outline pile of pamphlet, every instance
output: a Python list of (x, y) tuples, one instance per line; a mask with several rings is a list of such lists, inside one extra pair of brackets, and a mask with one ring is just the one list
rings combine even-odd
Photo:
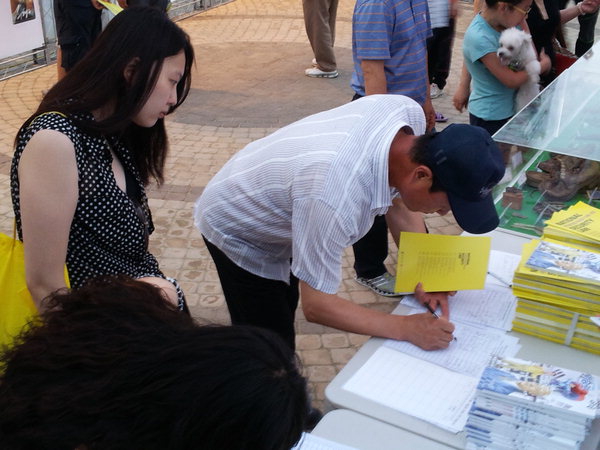
[(542, 239), (534, 240), (524, 245), (521, 260), (513, 280), (513, 293), (518, 298), (517, 311), (513, 326), (513, 330), (561, 343), (590, 352), (600, 354), (600, 327), (594, 322), (600, 314), (600, 210), (580, 202), (566, 210), (555, 213), (546, 225)]
[(600, 410), (600, 393), (597, 376), (545, 364), (535, 363), (514, 358), (504, 358), (496, 357), (483, 372), (468, 419), (465, 429), (467, 436), (467, 449), (477, 449), (482, 448), (504, 450), (514, 449), (541, 450), (577, 450), (590, 432), (592, 422)]

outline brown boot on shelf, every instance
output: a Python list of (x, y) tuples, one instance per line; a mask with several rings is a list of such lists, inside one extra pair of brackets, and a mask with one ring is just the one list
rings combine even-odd
[(531, 171), (526, 171), (525, 176), (526, 174), (526, 184), (531, 187), (538, 188), (541, 183), (550, 179), (550, 174), (545, 172)]
[(558, 180), (554, 176), (549, 180), (541, 182), (538, 189), (543, 192), (546, 199), (553, 201), (566, 201), (574, 197), (579, 190), (587, 188), (593, 189), (600, 184), (600, 162), (572, 157), (567, 157), (561, 160), (561, 167)]
[(560, 170), (561, 166), (560, 160), (565, 156), (562, 155), (556, 155), (551, 158), (545, 161), (540, 162), (537, 167), (541, 170), (547, 173), (552, 173)]

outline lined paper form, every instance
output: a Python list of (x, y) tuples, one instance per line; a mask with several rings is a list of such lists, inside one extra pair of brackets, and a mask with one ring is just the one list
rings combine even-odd
[[(519, 255), (496, 250), (491, 250), (488, 267), (488, 274), (486, 280), (486, 286), (497, 285), (507, 287), (507, 284), (511, 284), (516, 270), (519, 264), (521, 257), (520, 253)], [(493, 273), (496, 277), (489, 275), (489, 272)]]
[(426, 351), (411, 343), (404, 341), (388, 340), (384, 341), (385, 346), (446, 368), (450, 370), (474, 377), (479, 378), (484, 369), (488, 365), (491, 355), (495, 354), (507, 356), (515, 356), (519, 349), (518, 338), (507, 335), (503, 332), (487, 328), (475, 327), (467, 324), (455, 323), (455, 334), (456, 340), (451, 342), (448, 348), (440, 350)]
[[(515, 356), (520, 348), (517, 338), (507, 335), (504, 330), (510, 330), (515, 314), (517, 301), (510, 289), (494, 286), (484, 290), (460, 291), (454, 296), (449, 298), (450, 320), (455, 326), (454, 335), (457, 339), (451, 342), (447, 349), (431, 351), (426, 351), (411, 343), (404, 341), (386, 340), (384, 345), (391, 348), (439, 365), (448, 369), (471, 376), (478, 377), (488, 364), (491, 355)], [(405, 296), (402, 301), (403, 305), (412, 308), (411, 314), (423, 313), (428, 311), (414, 296)], [(398, 313), (399, 307), (393, 313)]]
[[(455, 433), (463, 429), (482, 372), (489, 362), (492, 355), (515, 356), (520, 348), (518, 338), (506, 335), (506, 331), (511, 329), (517, 302), (510, 289), (499, 285), (489, 285), (483, 290), (460, 291), (450, 299), (450, 320), (455, 324), (455, 339), (446, 350), (425, 351), (408, 342), (387, 340), (345, 384), (342, 388), (373, 401), (428, 422)], [(411, 307), (414, 314), (428, 311), (412, 295), (402, 299), (402, 305)], [(394, 312), (398, 313), (404, 308), (399, 305)], [(511, 263), (503, 264), (508, 268)]]
[[(507, 331), (511, 329), (515, 314), (517, 302), (516, 298), (512, 293), (511, 289), (498, 286), (491, 286), (483, 290), (475, 290), (459, 291), (454, 297), (449, 297), (450, 317), (451, 322), (458, 322), (471, 324), (481, 326), (491, 327), (502, 330)], [(412, 308), (419, 312), (427, 312), (426, 308), (412, 295), (403, 297), (401, 304)]]
[(432, 423), (453, 433), (461, 431), (466, 423), (468, 412), (472, 402), (479, 379), (460, 374), (384, 346), (377, 349), (367, 361), (341, 388), (407, 414)]

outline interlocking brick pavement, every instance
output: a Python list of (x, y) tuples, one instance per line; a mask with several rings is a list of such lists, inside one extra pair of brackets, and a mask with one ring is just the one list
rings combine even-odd
[[(197, 56), (191, 92), (185, 104), (167, 121), (171, 150), (167, 161), (165, 183), (161, 188), (150, 186), (149, 194), (156, 230), (151, 239), (151, 248), (167, 274), (177, 277), (185, 291), (193, 316), (206, 323), (230, 323), (215, 268), (193, 223), (192, 214), (194, 202), (208, 181), (231, 156), (246, 144), (304, 116), (349, 102), (353, 94), (349, 86), (352, 69), (351, 42), (351, 19), (353, 4), (352, 0), (341, 0), (338, 13), (336, 47), (340, 76), (336, 79), (310, 79), (303, 74), (313, 56), (305, 34), (300, 2), (287, 0), (274, 1), (236, 0), (228, 4), (180, 21), (180, 25), (190, 34)], [(41, 98), (41, 91), (49, 88), (55, 80), (56, 69), (53, 65), (0, 82), (0, 129), (0, 230), (11, 233), (13, 220), (8, 177), (14, 137), (19, 126), (35, 109)], [(368, 337), (350, 334), (306, 321), (300, 309), (297, 315), (297, 346), (316, 406), (326, 409), (324, 394), (325, 387)], [(390, 311), (398, 300), (378, 296), (354, 282), (352, 269), (353, 256), (350, 249), (344, 256), (341, 296), (369, 307)], [(460, 231), (451, 218), (433, 216), (427, 220), (432, 230), (456, 234)], [(447, 94), (433, 103), (452, 121), (465, 121), (467, 117), (452, 113)], [(395, 257), (389, 256), (389, 269), (393, 270)], [(395, 251), (394, 243), (390, 242), (390, 255)]]
[[(197, 56), (191, 92), (185, 104), (167, 120), (171, 149), (167, 162), (165, 183), (162, 187), (150, 186), (149, 195), (156, 230), (151, 239), (151, 247), (166, 273), (179, 279), (184, 289), (194, 318), (210, 323), (229, 323), (229, 318), (215, 269), (199, 234), (193, 225), (192, 213), (194, 202), (208, 181), (231, 156), (246, 144), (304, 116), (348, 102), (353, 94), (349, 86), (352, 69), (351, 32), (352, 0), (340, 0), (337, 23), (336, 47), (340, 76), (335, 79), (312, 79), (303, 75), (313, 56), (304, 31), (301, 2), (294, 0), (236, 0), (230, 3), (178, 22), (190, 34)], [(55, 80), (56, 67), (52, 65), (0, 82), (0, 230), (11, 234), (13, 219), (8, 177), (14, 137), (20, 125), (36, 108), (43, 90), (48, 89)], [(343, 332), (306, 321), (300, 309), (297, 315), (297, 349), (307, 375), (315, 404), (327, 410), (324, 394), (325, 387), (368, 337)], [(451, 105), (451, 97), (457, 84), (462, 57), (461, 48), (463, 34), (472, 16), (470, 4), (462, 3), (453, 53), (452, 69), (444, 95), (433, 101), (435, 107), (450, 119), (447, 124), (468, 122), (467, 114), (458, 114)], [(339, 295), (355, 302), (384, 311), (391, 311), (398, 300), (378, 296), (355, 282), (352, 269), (353, 257), (350, 249), (343, 257), (343, 279)], [(450, 216), (429, 215), (427, 221), (432, 233), (458, 234), (461, 230)], [(389, 269), (393, 272), (396, 246), (390, 241)]]

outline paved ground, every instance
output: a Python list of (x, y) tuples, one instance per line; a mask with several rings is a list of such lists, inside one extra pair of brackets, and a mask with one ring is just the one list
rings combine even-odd
[[(192, 90), (186, 102), (168, 121), (171, 150), (167, 165), (165, 185), (161, 189), (151, 188), (149, 194), (156, 230), (151, 239), (151, 248), (158, 258), (165, 273), (178, 278), (183, 286), (194, 317), (211, 323), (228, 323), (229, 318), (216, 272), (199, 234), (192, 224), (193, 203), (208, 181), (231, 155), (248, 143), (304, 116), (349, 102), (352, 94), (349, 84), (352, 68), (351, 45), (351, 18), (354, 1), (340, 0), (337, 24), (336, 50), (340, 74), (337, 79), (310, 79), (302, 73), (313, 57), (305, 34), (300, 1), (294, 0), (236, 0), (228, 4), (179, 22), (192, 38), (197, 57)], [(55, 80), (56, 69), (54, 65), (0, 82), (0, 230), (11, 234), (13, 217), (10, 195), (8, 173), (13, 150), (12, 143), (18, 127), (36, 108), (43, 89), (48, 89)], [(327, 409), (324, 388), (368, 337), (345, 333), (307, 322), (299, 310), (297, 316), (297, 346), (317, 406)], [(468, 122), (468, 115), (459, 113), (451, 107), (451, 97), (457, 83), (462, 58), (461, 47), (464, 32), (472, 15), (470, 3), (461, 3), (451, 73), (445, 95), (434, 101), (434, 106), (451, 120), (447, 123)], [(348, 250), (344, 258), (343, 281), (339, 295), (372, 308), (390, 311), (397, 301), (375, 295), (353, 281), (352, 252)], [(427, 218), (429, 228), (438, 233), (457, 234), (461, 231), (452, 218), (433, 215)], [(395, 258), (391, 255), (388, 268), (393, 271)], [(390, 242), (390, 254), (394, 255), (395, 247)]]

